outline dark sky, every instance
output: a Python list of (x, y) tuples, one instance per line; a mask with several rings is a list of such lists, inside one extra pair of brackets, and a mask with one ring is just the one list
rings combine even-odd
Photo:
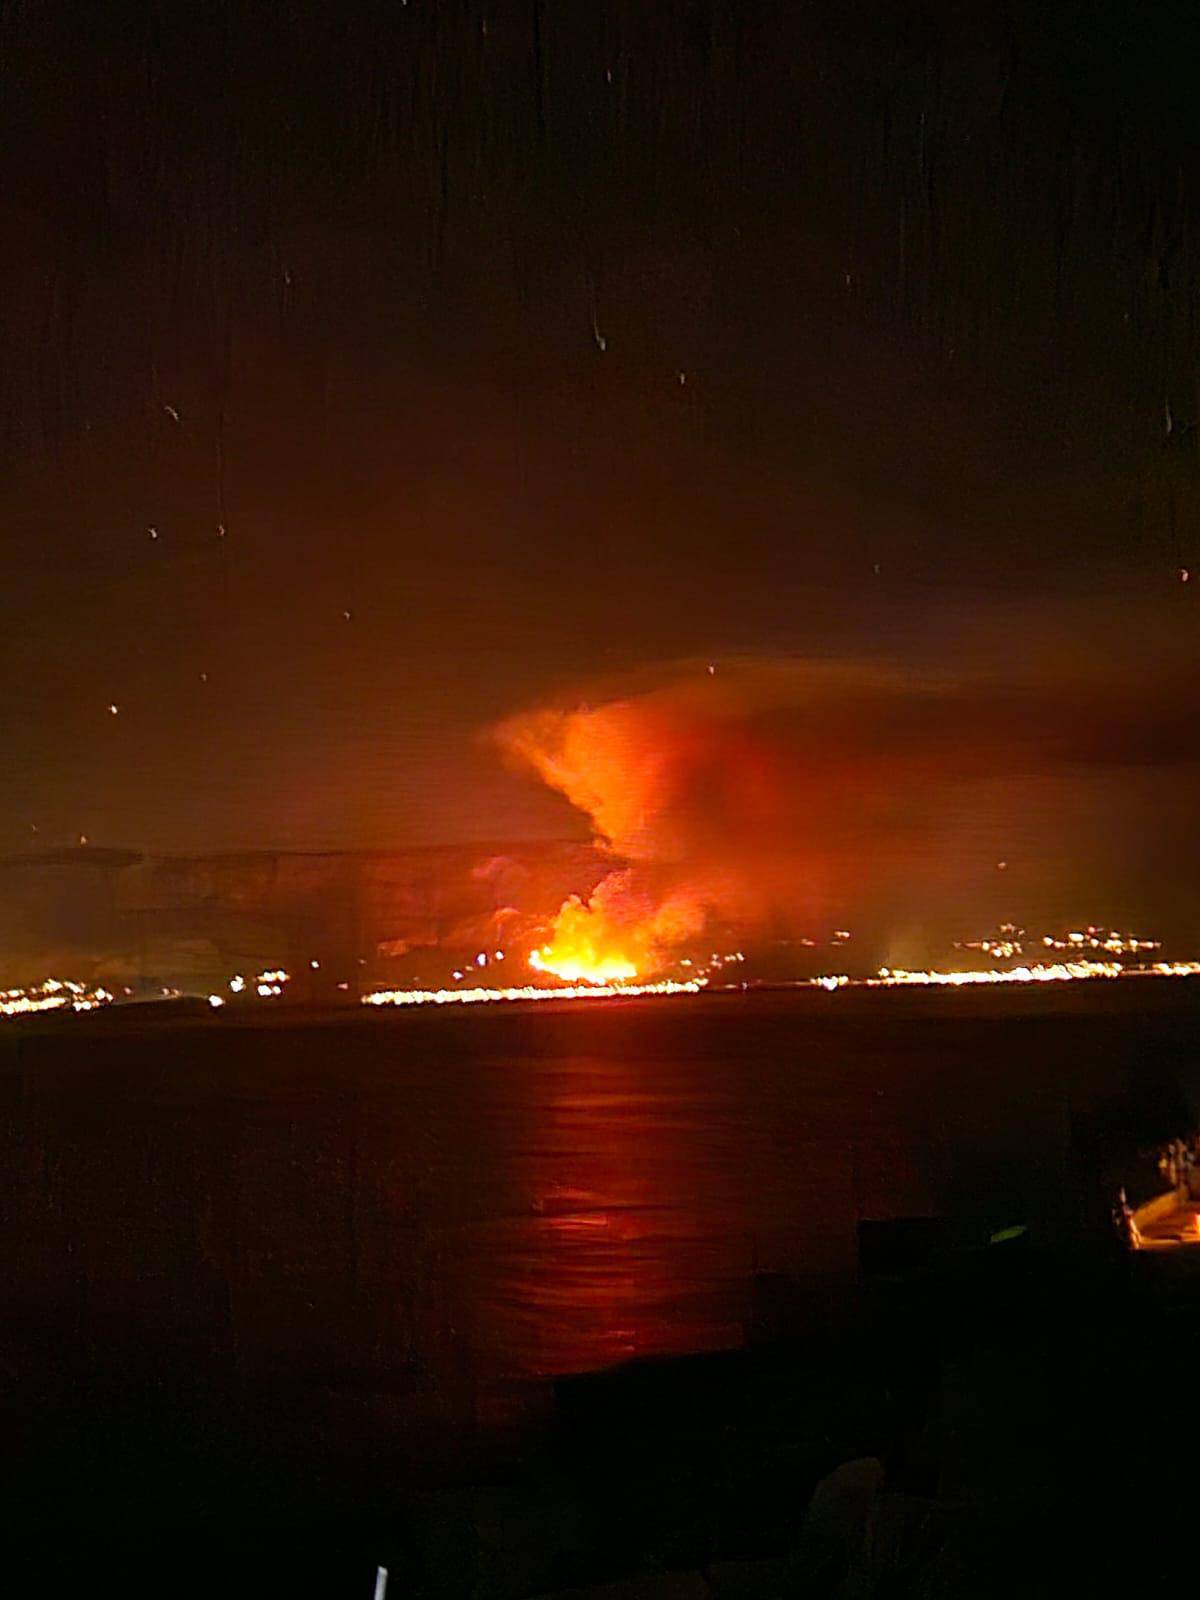
[[(181, 850), (250, 845), (346, 846), (570, 829), (571, 813), (507, 771), (478, 731), (518, 710), (623, 672), (689, 659), (815, 657), (1019, 679), (1029, 696), (1079, 707), (1079, 683), (1096, 684), (1085, 788), (1118, 841), (1158, 831), (1148, 882), (1194, 885), (1188, 731), (1200, 570), (1197, 487), (1198, 110), (1194, 7), (1074, 4), (788, 4), (778, 0), (439, 0), (131, 3), (10, 5), (0, 11), (0, 406), (6, 762), (0, 782), (0, 848), (75, 840)], [(1149, 734), (1103, 712), (1112, 679), (1148, 709)]]

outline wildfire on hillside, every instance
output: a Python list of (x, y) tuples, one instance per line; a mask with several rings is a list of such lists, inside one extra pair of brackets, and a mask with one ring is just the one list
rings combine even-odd
[[(739, 944), (832, 923), (848, 911), (868, 925), (903, 915), (927, 926), (992, 906), (1003, 911), (1016, 893), (1079, 891), (1098, 868), (1085, 847), (1069, 844), (1096, 755), (1094, 720), (1100, 705), (1112, 747), (1157, 751), (1161, 741), (1139, 703), (1110, 686), (1080, 680), (1050, 705), (1031, 698), (1023, 683), (996, 680), (988, 664), (951, 678), (847, 660), (736, 659), (725, 663), (681, 662), (580, 700), (516, 714), (492, 732), (508, 760), (562, 795), (590, 823), (594, 848), (613, 865), (590, 892), (566, 894), (552, 919), (507, 932), (540, 979), (573, 983), (639, 981), (665, 975), (723, 929)], [(1033, 847), (1012, 820), (1014, 787), (1028, 774), (1060, 778), (1058, 811), (1047, 810), (1038, 791), (1041, 836)], [(1124, 936), (1091, 929), (1043, 944), (1070, 957), (1127, 954)], [(1019, 939), (1002, 928), (999, 940), (979, 946), (989, 958), (1017, 956)], [(1008, 871), (1012, 839), (1022, 841), (1018, 870)]]
[(734, 865), (719, 867), (718, 833), (726, 841), (735, 830), (729, 824), (753, 823), (756, 805), (768, 798), (761, 762), (745, 742), (739, 720), (741, 702), (707, 676), (702, 683), (672, 684), (665, 692), (625, 696), (570, 710), (541, 710), (513, 718), (497, 730), (498, 743), (513, 762), (532, 771), (589, 817), (597, 845), (614, 857), (614, 867), (587, 897), (570, 894), (528, 956), (533, 971), (574, 983), (628, 982), (657, 976), (720, 915), (735, 922), (746, 896), (743, 878)]
[(550, 940), (530, 952), (529, 963), (534, 970), (551, 974), (567, 982), (613, 983), (629, 981), (661, 970), (666, 954), (702, 931), (706, 918), (704, 905), (696, 898), (680, 890), (658, 903), (639, 881), (634, 869), (626, 869), (606, 875), (587, 901), (576, 895), (569, 896), (555, 917)]
[[(865, 809), (875, 825), (892, 807), (889, 785), (862, 782), (855, 755), (835, 760), (832, 750), (861, 704), (902, 691), (887, 673), (827, 664), (755, 663), (714, 671), (692, 662), (667, 674), (666, 682), (565, 709), (539, 709), (510, 719), (494, 731), (499, 746), (516, 766), (531, 771), (588, 817), (596, 846), (613, 857), (613, 868), (589, 895), (570, 894), (528, 954), (534, 971), (572, 982), (630, 981), (660, 975), (718, 924), (734, 932), (762, 922), (783, 901), (807, 918), (819, 915), (833, 870), (843, 879), (862, 870), (862, 851), (855, 833)], [(813, 737), (822, 729), (822, 783), (814, 782), (813, 759), (803, 736)]]

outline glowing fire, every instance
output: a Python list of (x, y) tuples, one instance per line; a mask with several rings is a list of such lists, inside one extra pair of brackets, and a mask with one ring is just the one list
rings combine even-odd
[[(908, 763), (908, 747), (885, 749), (879, 774), (869, 772), (850, 735), (868, 706), (927, 702), (928, 690), (876, 668), (844, 663), (742, 661), (721, 666), (704, 658), (651, 674), (660, 680), (569, 707), (536, 709), (510, 718), (493, 731), (508, 760), (533, 773), (589, 819), (596, 845), (613, 856), (614, 870), (589, 897), (565, 900), (550, 934), (533, 939), (535, 972), (588, 979), (631, 971), (642, 977), (663, 971), (713, 924), (731, 930), (826, 903), (834, 862), (848, 860), (857, 881), (866, 875), (861, 839), (880, 834), (896, 803), (866, 797), (890, 794), (891, 768)], [(882, 719), (872, 710), (865, 734), (877, 735)], [(826, 750), (821, 738), (833, 729), (836, 749)]]
[[(1072, 738), (1065, 721), (1032, 728), (1005, 683), (907, 673), (858, 661), (739, 660), (720, 664), (702, 658), (656, 669), (598, 688), (598, 697), (520, 713), (494, 728), (492, 736), (509, 761), (537, 777), (588, 818), (597, 854), (607, 854), (614, 869), (589, 896), (570, 895), (548, 928), (528, 921), (515, 941), (542, 982), (621, 983), (665, 974), (695, 955), (704, 931), (782, 930), (831, 920), (858, 898), (877, 910), (898, 897), (949, 893), (958, 876), (951, 843), (952, 820), (980, 785), (1057, 767)], [(952, 986), (1112, 977), (1119, 958), (1147, 959), (1159, 945), (1098, 923), (1035, 939), (1006, 922), (996, 935), (962, 946), (985, 956), (981, 976), (954, 971), (884, 972), (870, 983)], [(1154, 964), (1160, 975), (1191, 976), (1186, 963)], [(827, 989), (843, 986), (836, 971), (817, 980)]]
[(638, 977), (639, 965), (633, 952), (639, 929), (609, 912), (605, 886), (611, 881), (605, 878), (588, 904), (575, 894), (564, 902), (555, 920), (552, 939), (530, 954), (529, 965), (536, 971), (550, 974), (570, 983), (610, 984), (630, 981)]
[(588, 901), (574, 894), (564, 902), (555, 919), (551, 938), (531, 953), (528, 964), (536, 971), (552, 975), (568, 983), (621, 984), (657, 970), (663, 964), (664, 953), (702, 930), (706, 915), (701, 900), (678, 891), (659, 902), (639, 883), (630, 869), (610, 873), (597, 887)]
[[(530, 954), (529, 965), (536, 971), (548, 973), (570, 983), (583, 982), (604, 985), (627, 982), (637, 977), (637, 966), (619, 955), (601, 953), (590, 939), (584, 939), (581, 944), (565, 947), (557, 933), (554, 944), (548, 944)], [(585, 915), (587, 908), (580, 905), (580, 909)]]
[(513, 719), (497, 732), (509, 757), (530, 768), (589, 817), (597, 843), (622, 859), (586, 899), (574, 893), (562, 903), (548, 936), (538, 941), (528, 960), (534, 971), (569, 983), (620, 984), (662, 971), (672, 951), (703, 931), (713, 896), (710, 882), (702, 887), (695, 863), (681, 861), (683, 835), (672, 809), (679, 790), (680, 743), (694, 754), (707, 741), (680, 732), (676, 706), (661, 707), (635, 698), (568, 712), (544, 711)]

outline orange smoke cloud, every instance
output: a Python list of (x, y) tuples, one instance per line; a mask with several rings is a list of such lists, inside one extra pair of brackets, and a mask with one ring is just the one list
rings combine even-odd
[(496, 731), (509, 757), (529, 767), (591, 819), (595, 831), (618, 855), (639, 861), (691, 863), (712, 844), (723, 854), (731, 847), (731, 832), (745, 840), (751, 831), (766, 829), (772, 838), (793, 832), (798, 804), (805, 799), (792, 784), (801, 779), (799, 739), (808, 738), (808, 760), (814, 760), (814, 738), (828, 742), (836, 724), (862, 720), (863, 710), (919, 693), (919, 686), (884, 670), (836, 664), (746, 662), (710, 674), (703, 665), (676, 669), (667, 683), (591, 705), (564, 710), (545, 709), (511, 718)]
[(743, 922), (763, 916), (768, 905), (791, 897), (812, 877), (801, 839), (818, 820), (814, 776), (818, 764), (809, 753), (807, 771), (797, 765), (796, 717), (826, 722), (835, 701), (845, 716), (851, 701), (875, 702), (898, 689), (890, 675), (873, 669), (759, 662), (711, 673), (703, 666), (681, 669), (664, 685), (567, 710), (544, 709), (513, 718), (498, 729), (499, 742), (512, 760), (531, 769), (589, 817), (598, 839), (627, 864), (604, 879), (587, 901), (572, 895), (559, 910), (550, 938), (533, 953), (532, 965), (567, 980), (614, 981), (659, 972), (671, 953), (699, 936), (713, 917)]

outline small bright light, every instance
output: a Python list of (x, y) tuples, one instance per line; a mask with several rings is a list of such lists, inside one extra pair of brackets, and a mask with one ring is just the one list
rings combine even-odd
[(309, 964), (311, 970), (319, 970), (320, 964), (318, 960), (312, 959)]
[(234, 993), (242, 993), (247, 985), (244, 977), (240, 975), (234, 975), (229, 981), (229, 989)]
[(220, 996), (216, 994), (210, 994), (208, 997), (208, 1004), (214, 1009), (222, 1008), (225, 1003), (224, 999)]

